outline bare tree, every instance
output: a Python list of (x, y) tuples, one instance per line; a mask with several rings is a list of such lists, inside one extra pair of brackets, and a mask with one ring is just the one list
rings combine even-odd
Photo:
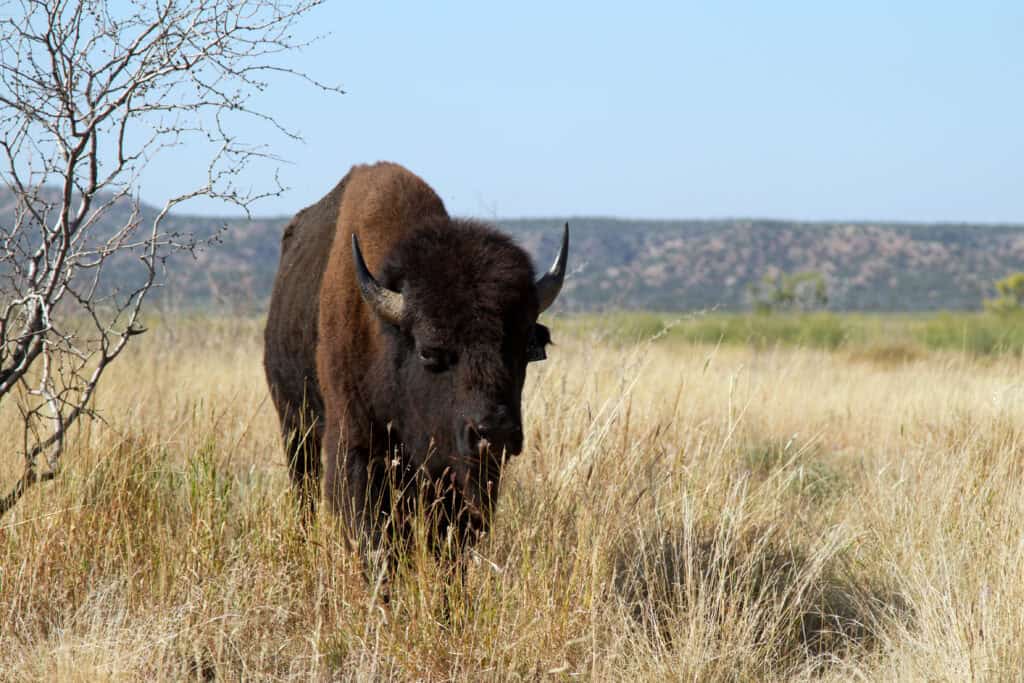
[[(17, 448), (24, 457), (24, 472), (10, 493), (0, 499), (0, 516), (10, 509), (32, 484), (56, 476), (68, 429), (81, 417), (92, 415), (89, 403), (105, 370), (143, 328), (139, 318), (147, 294), (159, 284), (168, 255), (197, 248), (198, 238), (168, 232), (161, 227), (169, 211), (187, 200), (203, 197), (223, 200), (247, 210), (254, 200), (283, 191), (275, 175), (265, 189), (239, 188), (238, 173), (255, 161), (274, 159), (267, 146), (247, 144), (230, 133), (241, 117), (253, 117), (286, 136), (298, 137), (254, 104), (254, 98), (277, 77), (297, 77), (324, 91), (342, 92), (279, 64), (283, 54), (306, 45), (292, 36), (298, 21), (324, 0), (78, 0), (16, 0), (0, 4), (0, 168), (10, 220), (0, 221), (0, 404), (16, 404), (23, 427), (21, 436), (0, 435), (0, 449)], [(194, 186), (168, 201), (153, 215), (144, 215), (138, 196), (142, 170), (161, 152), (185, 144), (209, 150), (208, 164), (200, 169)]]

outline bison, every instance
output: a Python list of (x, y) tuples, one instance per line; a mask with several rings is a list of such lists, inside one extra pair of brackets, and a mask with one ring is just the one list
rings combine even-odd
[(509, 238), (482, 222), (450, 218), (440, 198), (422, 179), (397, 164), (383, 162), (354, 168), (319, 202), (299, 212), (286, 227), (266, 325), (264, 364), (271, 395), (279, 417), (291, 479), (304, 512), (313, 514), (321, 489), (328, 504), (365, 549), (380, 549), (411, 538), (411, 512), (430, 512), (429, 539), (436, 553), (452, 537), (468, 542), (486, 530), (497, 497), (504, 458), (521, 453), (523, 442), (521, 399), (528, 361), (543, 359), (550, 336), (537, 317), (553, 303), (563, 284), (568, 248), (568, 224), (564, 228), (561, 247), (551, 269), (537, 280), (528, 255)]

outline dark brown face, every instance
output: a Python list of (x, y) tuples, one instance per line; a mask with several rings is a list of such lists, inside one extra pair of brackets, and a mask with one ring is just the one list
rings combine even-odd
[(445, 225), (424, 227), (396, 249), (383, 268), (381, 282), (386, 291), (400, 295), (400, 316), (380, 316), (387, 349), (379, 375), (375, 384), (374, 410), (378, 421), (388, 421), (401, 442), (404, 465), (426, 473), (435, 481), (447, 479), (462, 493), (467, 506), (486, 516), (497, 492), (503, 459), (520, 453), (523, 447), (521, 397), (528, 362), (542, 359), (551, 335), (537, 320), (540, 304), (532, 266), (526, 254), (506, 237), (477, 224), (454, 222)]
[[(438, 421), (427, 418), (428, 429), (437, 447), (445, 443), (445, 450), (464, 459), (473, 459), (485, 452), (517, 456), (522, 449), (521, 395), (528, 362), (543, 359), (543, 349), (551, 340), (546, 327), (526, 317), (512, 314), (503, 326), (501, 339), (496, 343), (447, 344), (435, 334), (436, 326), (429, 323), (413, 330), (408, 341), (410, 354), (416, 359), (401, 364), (405, 369), (404, 384), (417, 388), (415, 395), (432, 397), (429, 405), (448, 409), (431, 411)], [(447, 426), (451, 437), (440, 436)], [(446, 421), (444, 412), (451, 412)]]
[(503, 460), (520, 453), (523, 446), (521, 399), (531, 339), (546, 329), (522, 316), (514, 316), (503, 329), (499, 342), (447, 343), (433, 334), (437, 328), (429, 324), (417, 325), (396, 346), (402, 386), (406, 388), (405, 403), (394, 408), (402, 416), (397, 420), (406, 455), (435, 479), (448, 477), (469, 503), (477, 505), (481, 511), (489, 509), (498, 490)]

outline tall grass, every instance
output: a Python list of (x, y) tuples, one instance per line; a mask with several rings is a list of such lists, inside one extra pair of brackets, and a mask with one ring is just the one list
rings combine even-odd
[[(431, 559), (415, 552), (383, 607), (329, 515), (304, 534), (291, 503), (283, 459), (260, 368), (259, 323), (245, 320), (199, 318), (157, 325), (113, 370), (97, 401), (109, 424), (94, 423), (74, 435), (61, 479), (34, 489), (0, 524), (0, 680), (356, 679), (511, 680), (582, 676), (599, 680), (919, 680), (1014, 679), (1024, 670), (1024, 544), (1024, 389), (1021, 360), (1011, 354), (980, 361), (969, 354), (921, 351), (913, 363), (861, 362), (846, 351), (768, 346), (634, 343), (556, 320), (549, 361), (532, 366), (525, 395), (526, 451), (512, 461), (491, 535), (475, 548), (465, 581), (444, 583)], [(5, 443), (0, 479), (14, 481), (18, 457)], [(10, 434), (15, 417), (5, 405), (0, 430)]]

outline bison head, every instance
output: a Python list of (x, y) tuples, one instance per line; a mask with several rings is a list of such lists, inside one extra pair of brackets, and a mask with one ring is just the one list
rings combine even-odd
[(362, 296), (381, 321), (383, 346), (373, 369), (371, 401), (375, 422), (389, 424), (391, 444), (400, 444), (403, 469), (427, 474), (431, 481), (452, 483), (470, 516), (483, 523), (495, 500), (503, 456), (518, 454), (522, 448), (521, 395), (528, 361), (544, 358), (544, 347), (550, 340), (548, 330), (537, 322), (538, 315), (553, 303), (563, 282), (568, 248), (568, 224), (564, 230), (561, 248), (550, 271), (537, 280), (528, 256), (507, 237), (479, 223), (444, 218), (420, 227), (393, 249), (382, 266), (379, 283), (366, 267), (357, 238), (353, 235), (353, 256)]

